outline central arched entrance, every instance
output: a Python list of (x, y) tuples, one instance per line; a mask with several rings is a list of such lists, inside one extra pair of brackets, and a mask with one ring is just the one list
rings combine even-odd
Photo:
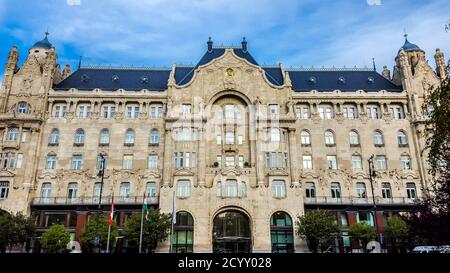
[(214, 219), (213, 234), (213, 253), (250, 253), (252, 248), (250, 219), (247, 215), (237, 210), (228, 210), (218, 214)]

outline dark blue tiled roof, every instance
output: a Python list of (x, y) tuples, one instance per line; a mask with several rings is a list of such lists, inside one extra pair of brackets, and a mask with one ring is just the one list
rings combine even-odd
[(273, 84), (277, 86), (280, 86), (284, 84), (284, 80), (281, 69), (280, 67), (262, 67), (266, 74), (267, 79)]
[[(367, 70), (345, 70), (341, 71), (333, 70), (328, 71), (324, 70), (311, 71), (305, 70), (288, 70), (289, 75), (292, 82), (292, 89), (297, 92), (308, 92), (312, 90), (323, 91), (329, 91), (340, 90), (346, 92), (361, 90), (369, 92), (377, 92), (381, 90), (385, 90), (395, 92), (403, 92), (402, 86), (398, 86), (383, 77), (375, 71)], [(338, 80), (342, 77), (343, 81)]]
[(36, 48), (51, 49), (52, 45), (49, 41), (47, 35), (44, 39), (35, 43), (32, 48)]
[[(75, 88), (81, 90), (92, 90), (96, 88), (99, 88), (103, 90), (114, 90), (121, 89), (139, 91), (143, 89), (147, 89), (151, 91), (163, 91), (167, 89), (167, 84), (170, 73), (170, 69), (134, 69), (98, 68), (80, 68), (63, 81), (54, 87), (55, 90), (66, 90), (71, 88)], [(112, 80), (116, 76), (116, 81)]]
[(419, 46), (418, 46), (415, 44), (410, 43), (408, 39), (406, 38), (405, 37), (405, 42), (403, 46), (402, 45), (402, 49), (406, 52), (415, 51), (422, 51)]

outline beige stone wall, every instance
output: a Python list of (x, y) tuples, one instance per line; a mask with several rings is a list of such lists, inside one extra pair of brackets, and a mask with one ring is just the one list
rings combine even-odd
[[(277, 211), (289, 213), (295, 224), (295, 218), (304, 213), (304, 187), (306, 182), (315, 182), (317, 197), (331, 197), (330, 182), (340, 182), (343, 198), (356, 197), (356, 182), (365, 182), (369, 201), (371, 197), (367, 160), (372, 155), (386, 155), (388, 170), (379, 172), (374, 184), (376, 196), (381, 196), (381, 182), (391, 183), (393, 197), (403, 203), (406, 196), (406, 183), (415, 183), (419, 197), (427, 180), (425, 161), (420, 155), (424, 145), (420, 132), (423, 128), (413, 122), (425, 118), (419, 112), (427, 84), (425, 78), (436, 84), (437, 77), (425, 67), (422, 74), (409, 75), (408, 68), (403, 71), (405, 92), (396, 94), (381, 90), (376, 93), (367, 93), (362, 90), (354, 93), (330, 92), (293, 93), (287, 72), (282, 68), (286, 84), (278, 88), (268, 81), (263, 70), (234, 55), (229, 48), (223, 56), (197, 69), (191, 82), (183, 86), (176, 86), (172, 72), (167, 91), (158, 93), (149, 91), (131, 92), (120, 90), (113, 93), (96, 89), (91, 92), (72, 90), (65, 92), (55, 91), (48, 87), (54, 73), (50, 68), (38, 73), (35, 61), (27, 61), (20, 73), (13, 74), (15, 53), (11, 53), (3, 84), (0, 120), (4, 135), (9, 125), (27, 129), (29, 135), (26, 143), (8, 143), (3, 136), (2, 151), (13, 149), (25, 154), (22, 169), (0, 171), (1, 179), (12, 182), (8, 199), (0, 201), (0, 208), (12, 212), (21, 211), (28, 212), (30, 202), (40, 195), (43, 183), (52, 183), (52, 197), (67, 197), (68, 182), (78, 182), (78, 196), (92, 197), (94, 184), (98, 180), (96, 166), (99, 153), (108, 154), (104, 196), (119, 195), (120, 182), (131, 182), (131, 196), (142, 196), (148, 181), (156, 182), (159, 196), (159, 206), (163, 212), (172, 212), (172, 196), (178, 181), (188, 179), (191, 183), (191, 197), (177, 200), (177, 211), (189, 211), (195, 219), (194, 248), (196, 252), (210, 252), (212, 248), (212, 223), (216, 214), (227, 209), (239, 209), (251, 218), (253, 252), (270, 252), (270, 216)], [(211, 110), (229, 103), (237, 104), (248, 110), (242, 118), (243, 145), (217, 145)], [(235, 179), (247, 183), (247, 196), (240, 198), (216, 197), (217, 180)], [(264, 153), (271, 151), (288, 153), (289, 163), (286, 168), (266, 169)], [(197, 163), (195, 168), (174, 169), (173, 152), (196, 152)], [(248, 167), (213, 167), (217, 154), (224, 157), (228, 154), (244, 155), (244, 161), (249, 163)], [(200, 139), (188, 143), (175, 141), (172, 136), (175, 129), (183, 126), (197, 129)], [(268, 127), (280, 128), (285, 137), (283, 142), (271, 147), (262, 141), (263, 130)], [(35, 110), (21, 119), (10, 115), (9, 109), (22, 99), (28, 101)], [(163, 103), (167, 111), (166, 118), (151, 119), (147, 116), (150, 103)], [(274, 180), (284, 180), (286, 184), (286, 198), (278, 199), (273, 197), (272, 185)], [(101, 118), (101, 106), (105, 103), (113, 103), (118, 111), (117, 118), (107, 119)], [(321, 120), (316, 108), (323, 103), (331, 105), (336, 116), (329, 120)], [(312, 118), (304, 120), (297, 118), (294, 112), (296, 104), (309, 105)], [(126, 119), (126, 106), (130, 102), (141, 106), (141, 118)], [(358, 118), (351, 120), (343, 118), (342, 106), (353, 103), (358, 109)], [(365, 110), (367, 105), (378, 105), (382, 111), (382, 119), (370, 120)], [(92, 106), (92, 116), (88, 118), (77, 118), (77, 107), (83, 103)], [(354, 172), (351, 167), (351, 157), (354, 153), (363, 157), (363, 171)], [(390, 104), (401, 106), (406, 119), (394, 120), (389, 111)], [(81, 170), (71, 170), (70, 166), (73, 154), (83, 154), (83, 166)], [(136, 132), (135, 146), (129, 147), (124, 145), (125, 131), (130, 128)], [(58, 104), (67, 104), (68, 114), (62, 118), (53, 118), (54, 106)], [(74, 146), (75, 131), (79, 128), (85, 129), (85, 144), (81, 147)], [(99, 146), (100, 130), (108, 128), (111, 134), (109, 146)], [(61, 132), (59, 146), (48, 146), (50, 134), (55, 127)], [(338, 170), (326, 170), (326, 155), (337, 155)], [(278, 104), (279, 116), (268, 121), (266, 116), (268, 104)], [(412, 170), (405, 172), (401, 170), (400, 155), (411, 156)], [(324, 134), (327, 129), (335, 133), (336, 147), (326, 147)], [(356, 129), (360, 138), (360, 147), (350, 147), (348, 133)], [(300, 137), (302, 129), (311, 132), (311, 147), (302, 147)], [(373, 141), (375, 129), (383, 132), (385, 147), (375, 147)], [(397, 142), (397, 133), (400, 129), (406, 132), (409, 146), (400, 148)], [(307, 154), (313, 156), (313, 170), (302, 170), (302, 156)], [(46, 170), (46, 159), (49, 154), (57, 155), (57, 170)], [(159, 146), (149, 145), (150, 131), (155, 128), (160, 132)], [(158, 154), (158, 169), (147, 169), (148, 154)], [(123, 156), (129, 154), (134, 157), (132, 170), (122, 170)], [(178, 115), (182, 104), (192, 104), (193, 114), (182, 118)], [(296, 251), (302, 251), (305, 243), (295, 237)], [(38, 58), (50, 67), (56, 55), (52, 59)], [(167, 251), (169, 245), (165, 242), (158, 251)], [(408, 64), (399, 60), (399, 66)]]

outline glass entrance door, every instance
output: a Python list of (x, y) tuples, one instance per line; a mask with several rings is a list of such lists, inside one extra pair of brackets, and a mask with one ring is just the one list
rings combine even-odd
[(250, 222), (246, 215), (238, 211), (226, 211), (216, 216), (214, 220), (213, 239), (213, 253), (250, 253), (252, 248)]

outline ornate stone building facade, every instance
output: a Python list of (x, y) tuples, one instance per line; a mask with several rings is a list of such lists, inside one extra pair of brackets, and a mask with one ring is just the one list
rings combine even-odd
[[(428, 65), (424, 51), (407, 40), (397, 55), (393, 76), (385, 66), (381, 76), (373, 69), (287, 69), (283, 66), (260, 66), (249, 52), (245, 38), (241, 47), (215, 47), (209, 39), (207, 51), (196, 66), (173, 65), (172, 69), (96, 67), (80, 67), (73, 73), (68, 65), (62, 72), (57, 62), (56, 50), (46, 38), (32, 47), (22, 66), (18, 66), (18, 49), (13, 47), (8, 56), (1, 93), (0, 112), (1, 153), (0, 188), (0, 209), (10, 212), (23, 212), (34, 216), (41, 232), (55, 223), (64, 223), (78, 241), (91, 213), (96, 211), (100, 196), (106, 213), (115, 195), (117, 223), (121, 229), (130, 214), (141, 210), (144, 191), (149, 197), (149, 202), (163, 212), (172, 213), (174, 195), (176, 200), (177, 222), (174, 228), (173, 251), (184, 252), (303, 252), (306, 246), (295, 234), (297, 216), (308, 210), (323, 209), (332, 212), (342, 227), (342, 235), (336, 242), (336, 250), (344, 251), (352, 246), (346, 232), (352, 223), (364, 221), (376, 226), (379, 233), (383, 234), (383, 222), (386, 217), (410, 209), (415, 199), (423, 194), (429, 182), (425, 157), (422, 153), (424, 146), (422, 104), (428, 89), (437, 85), (447, 72), (443, 52), (436, 51), (436, 72)], [(372, 155), (376, 175), (373, 185), (374, 199), (369, 180), (369, 159)], [(101, 165), (99, 154), (106, 155), (106, 167), (103, 186), (98, 176)], [(159, 245), (158, 251), (169, 251), (169, 242)], [(372, 217), (373, 199), (378, 207), (376, 217)], [(119, 237), (116, 249), (123, 246)]]

